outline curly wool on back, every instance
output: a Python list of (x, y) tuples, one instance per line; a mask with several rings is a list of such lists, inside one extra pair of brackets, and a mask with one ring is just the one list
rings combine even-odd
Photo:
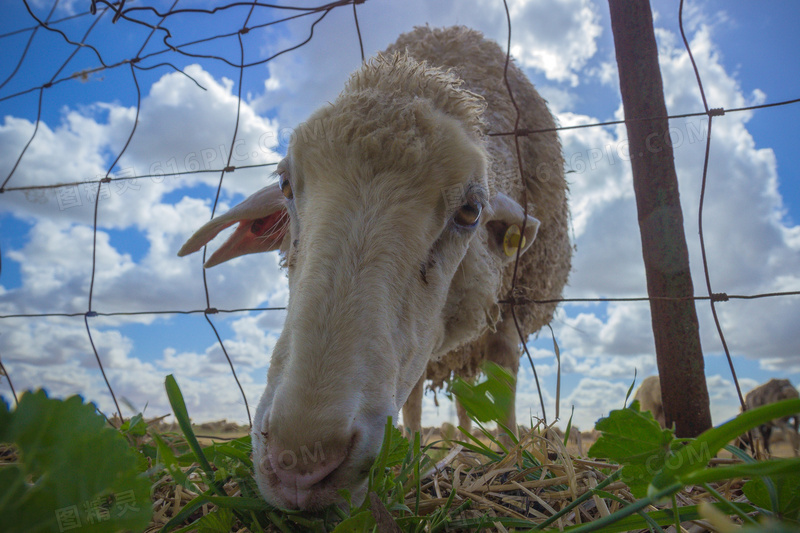
[[(463, 27), (437, 29), (419, 27), (399, 37), (383, 54), (406, 54), (416, 60), (441, 69), (448, 75), (461, 81), (462, 91), (480, 96), (486, 103), (478, 122), (489, 157), (488, 179), (491, 196), (503, 192), (523, 205), (526, 199), (528, 213), (542, 221), (535, 242), (519, 261), (516, 283), (512, 283), (514, 262), (504, 269), (496, 297), (498, 302), (511, 296), (528, 300), (556, 300), (560, 298), (571, 268), (572, 246), (569, 239), (569, 210), (567, 202), (568, 187), (564, 177), (564, 162), (554, 120), (545, 101), (513, 61), (506, 64), (506, 54), (497, 44), (484, 38), (480, 32)], [(502, 303), (500, 308), (487, 311), (487, 322), (474, 324), (476, 339), (429, 363), (426, 374), (436, 389), (454, 374), (470, 379), (477, 374), (486, 355), (487, 338), (498, 322), (511, 318), (510, 306)], [(551, 321), (557, 304), (552, 302), (516, 305), (515, 312), (524, 337), (538, 331)], [(508, 82), (519, 110), (518, 129), (543, 131), (518, 138), (524, 180), (520, 174), (514, 135), (491, 136), (486, 134), (514, 131), (518, 115), (503, 79), (506, 68)]]

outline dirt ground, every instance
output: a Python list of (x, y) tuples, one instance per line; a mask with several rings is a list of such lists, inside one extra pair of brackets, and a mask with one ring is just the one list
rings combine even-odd
[[(600, 435), (596, 430), (578, 432), (573, 428), (566, 446), (569, 453), (574, 456), (584, 458), (588, 457), (588, 451)], [(449, 424), (445, 423), (441, 428), (431, 427), (423, 429), (421, 441), (423, 445), (440, 440), (464, 440), (464, 437), (458, 429)], [(787, 435), (780, 431), (775, 431), (770, 440), (770, 458), (785, 458), (797, 456), (793, 450), (791, 438)], [(473, 430), (472, 434), (486, 444), (491, 444), (489, 440), (477, 430)], [(560, 429), (555, 428), (558, 438), (563, 441), (564, 434)], [(732, 455), (723, 449), (719, 456), (728, 458)], [(446, 443), (441, 444), (446, 447)]]
[[(192, 425), (198, 439), (202, 445), (209, 445), (214, 441), (235, 439), (246, 435), (250, 432), (247, 426), (235, 424), (226, 420)], [(433, 427), (423, 428), (421, 442), (423, 446), (438, 441), (444, 441), (437, 444), (436, 449), (448, 449), (447, 440), (464, 440), (464, 437), (459, 430), (450, 424), (446, 423), (439, 427)], [(586, 457), (590, 448), (599, 436), (598, 432), (593, 430), (580, 432), (572, 429), (567, 445), (567, 449), (570, 454), (579, 457)], [(771, 438), (770, 447), (772, 457), (794, 457), (791, 440), (780, 431), (776, 431)], [(158, 430), (180, 432), (176, 424), (161, 424)], [(473, 430), (472, 434), (488, 445), (492, 443), (477, 430)], [(554, 428), (559, 439), (563, 441), (563, 433), (560, 429)], [(720, 455), (730, 457), (729, 453), (723, 450)]]

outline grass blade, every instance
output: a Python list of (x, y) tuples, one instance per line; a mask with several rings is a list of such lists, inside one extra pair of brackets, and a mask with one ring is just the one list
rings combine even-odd
[(199, 464), (207, 475), (209, 479), (213, 480), (214, 476), (213, 470), (209, 462), (205, 456), (199, 443), (192, 429), (190, 420), (183, 396), (173, 375), (171, 374), (166, 377), (165, 386), (168, 396), (169, 401), (177, 420), (190, 448), (195, 455)]

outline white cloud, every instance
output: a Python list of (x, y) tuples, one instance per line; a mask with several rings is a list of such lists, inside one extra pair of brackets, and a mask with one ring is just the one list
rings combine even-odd
[[(773, 150), (757, 147), (746, 126), (750, 114), (740, 112), (715, 119), (704, 211), (704, 231), (713, 289), (739, 295), (797, 289), (800, 263), (796, 236), (800, 228), (787, 220), (778, 187), (778, 174)], [(576, 247), (568, 296), (640, 296), (646, 294), (639, 233), (624, 131), (619, 127), (612, 132), (598, 128), (566, 131), (562, 135), (569, 174)], [(795, 299), (785, 298), (742, 303), (721, 303), (717, 306), (733, 353), (755, 358), (770, 357), (769, 367), (796, 368), (796, 343), (790, 323), (800, 315), (800, 304)], [(699, 246), (697, 215), (707, 119), (673, 120), (668, 133), (673, 144), (680, 185), (685, 228), (696, 294), (706, 293)], [(575, 316), (571, 325), (589, 328), (590, 348), (598, 353), (615, 354), (648, 353), (652, 348), (648, 312), (636, 303), (610, 307), (608, 319), (592, 314)], [(668, 108), (674, 114), (702, 109), (691, 64), (672, 33), (659, 30), (661, 66)], [(711, 107), (739, 107), (749, 104), (737, 81), (724, 71), (706, 26), (700, 26), (691, 43), (704, 80)], [(721, 350), (706, 302), (697, 303), (704, 348), (711, 353)], [(583, 347), (574, 331), (562, 329), (565, 350), (575, 356), (586, 356), (591, 349)], [(564, 125), (587, 123), (596, 119), (562, 112), (561, 121)], [(625, 320), (619, 320), (622, 309), (627, 309)], [(752, 98), (763, 99), (759, 91)], [(626, 348), (618, 344), (630, 341)]]
[[(317, 108), (336, 97), (350, 73), (359, 67), (361, 60), (351, 9), (332, 11), (314, 30), (314, 38), (307, 44), (268, 63), (264, 94), (251, 99), (251, 104), (261, 112), (275, 112), (283, 126), (295, 127)], [(596, 8), (590, 0), (564, 0), (556, 3), (543, 0), (516, 0), (509, 3), (512, 20), (512, 54), (522, 67), (541, 71), (547, 79), (577, 85), (579, 80), (578, 73), (596, 53), (598, 39), (602, 32)], [(504, 4), (488, 0), (446, 0), (434, 2), (411, 0), (402, 3), (374, 0), (357, 7), (365, 55), (371, 57), (391, 44), (398, 35), (420, 25), (439, 27), (460, 24), (482, 31), (487, 37), (495, 40), (505, 49), (508, 37)], [(308, 36), (310, 21), (304, 20), (291, 25), (289, 35), (272, 38), (263, 47), (266, 56), (297, 44)]]
[[(187, 197), (166, 203), (164, 196), (178, 188), (204, 182), (216, 187), (219, 173), (189, 177), (112, 182), (107, 190), (104, 185), (99, 205), (93, 309), (102, 312), (206, 308), (199, 255), (181, 259), (175, 255), (182, 242), (211, 216), (209, 201)], [(6, 251), (5, 260), (18, 262), (22, 285), (0, 292), (1, 313), (86, 312), (92, 263), (94, 194), (88, 186), (78, 186), (70, 199), (74, 204), (59, 210), (58, 194), (29, 195), (30, 201), (20, 203), (16, 192), (1, 197), (2, 207), (33, 225), (21, 248)], [(143, 99), (137, 131), (120, 164), (123, 173), (141, 175), (156, 171), (223, 167), (233, 133), (237, 103), (230, 80), (217, 81), (196, 65), (185, 70), (207, 89), (203, 91), (179, 72), (162, 76)], [(179, 347), (168, 349), (160, 359), (148, 364), (131, 354), (135, 341), (112, 328), (126, 323), (162, 320), (151, 315), (105, 318), (101, 327), (90, 321), (94, 340), (118, 398), (127, 398), (140, 409), (149, 404), (151, 415), (170, 412), (163, 390), (163, 376), (173, 371), (191, 399), (190, 411), (197, 420), (225, 417), (246, 420), (243, 402), (218, 344), (211, 344), (203, 354), (182, 353)], [(100, 102), (77, 109), (64, 108), (59, 125), (40, 124), (38, 133), (9, 185), (81, 181), (102, 177), (111, 159), (125, 142), (134, 122), (134, 108)], [(115, 409), (99, 373), (81, 317), (68, 322), (29, 320), (0, 337), (0, 350), (18, 389), (46, 386), (52, 395), (64, 397), (78, 392), (95, 401), (108, 414)], [(242, 257), (207, 272), (212, 307), (235, 308), (285, 304), (285, 275), (279, 270), (277, 254)], [(226, 348), (237, 367), (251, 403), (257, 401), (265, 383), (265, 369), (283, 315), (266, 313), (232, 321), (233, 337), (226, 340)], [(243, 102), (233, 165), (278, 161), (274, 151), (278, 124), (258, 116)], [(29, 121), (8, 116), (0, 129), (1, 170), (7, 172), (34, 129)], [(232, 194), (248, 194), (263, 186), (271, 169), (227, 174), (219, 210), (225, 210)], [(112, 235), (115, 230), (138, 231), (147, 246), (141, 258), (134, 261), (123, 240)], [(208, 402), (208, 391), (214, 391), (215, 402)], [(255, 368), (257, 380), (248, 373)]]
[[(704, 230), (710, 273), (714, 290), (737, 294), (751, 294), (776, 291), (798, 286), (800, 267), (800, 249), (790, 237), (799, 230), (787, 220), (778, 187), (778, 173), (774, 154), (770, 148), (757, 148), (746, 126), (751, 113), (737, 113), (714, 119), (709, 172), (704, 211)], [(790, 297), (765, 301), (717, 304), (733, 352), (751, 357), (778, 356), (796, 360), (796, 340), (788, 323), (800, 317), (800, 302)], [(688, 134), (674, 152), (681, 186), (687, 237), (689, 242), (696, 293), (705, 292), (700, 258), (697, 219), (701, 172), (702, 142), (690, 143)], [(691, 42), (711, 107), (739, 107), (751, 103), (742, 93), (737, 81), (727, 74), (721, 65), (707, 27), (701, 25)], [(685, 54), (668, 50), (662, 57), (662, 69), (668, 93), (675, 106), (669, 110), (676, 113), (701, 106), (696, 88), (690, 81), (694, 76)], [(706, 312), (701, 312), (701, 326), (708, 331), (713, 330)], [(688, 125), (677, 122), (678, 131), (688, 132)], [(764, 98), (758, 92), (754, 98)]]
[[(278, 142), (278, 128), (275, 122), (258, 116), (248, 104), (242, 103), (233, 154), (231, 149), (238, 105), (232, 82), (224, 78), (219, 82), (198, 65), (189, 65), (183, 70), (201, 85), (202, 89), (184, 74), (173, 72), (166, 74), (153, 84), (148, 95), (143, 97), (135, 133), (113, 176), (156, 176), (128, 181), (113, 181), (102, 189), (98, 222), (102, 227), (124, 228), (136, 225), (140, 230), (158, 225), (163, 214), (158, 205), (164, 195), (178, 188), (204, 183), (216, 189), (220, 173), (186, 174), (179, 177), (158, 175), (168, 172), (220, 169), (226, 166), (230, 154), (233, 167), (277, 162), (281, 158), (274, 150)], [(64, 107), (59, 124), (54, 126), (40, 122), (37, 134), (8, 185), (46, 185), (97, 180), (106, 175), (107, 168), (128, 140), (136, 117), (135, 108), (113, 103), (97, 102), (75, 109)], [(41, 216), (84, 223), (91, 223), (96, 186), (83, 184), (73, 189), (57, 189), (44, 195), (28, 192), (28, 202), (20, 202), (16, 192), (0, 199), (0, 204), (19, 217)], [(33, 132), (34, 125), (27, 120), (7, 116), (0, 128), (0, 175), (6, 176)], [(227, 174), (223, 183), (224, 200), (235, 194), (248, 195), (266, 184), (273, 168), (263, 167), (256, 169), (241, 169)]]
[[(73, 312), (85, 307), (86, 303), (73, 300), (78, 294), (88, 294), (89, 279), (86, 275), (86, 266), (91, 266), (89, 261), (76, 261), (76, 258), (87, 259), (86, 251), (93, 248), (93, 231), (85, 226), (74, 226), (63, 228), (48, 220), (43, 220), (32, 228), (29, 241), (22, 250), (9, 252), (8, 257), (20, 263), (25, 285), (30, 287), (30, 296), (46, 298), (46, 302), (37, 302), (27, 299), (21, 303), (41, 309), (43, 305), (62, 309), (66, 312)], [(109, 243), (108, 233), (98, 232), (96, 246), (97, 285), (103, 284), (109, 277), (123, 275), (134, 267), (129, 255), (118, 253)], [(53, 297), (68, 300), (63, 308)]]
[[(164, 389), (164, 378), (168, 373), (175, 376), (183, 392), (191, 417), (199, 422), (224, 418), (246, 424), (247, 418), (244, 402), (219, 345), (216, 341), (202, 353), (180, 352), (174, 348), (167, 348), (161, 357), (150, 363), (131, 355), (133, 340), (91, 319), (92, 338), (118, 401), (126, 400), (139, 410), (147, 408), (148, 417), (172, 413)], [(44, 385), (52, 397), (65, 397), (77, 394), (97, 403), (102, 412), (110, 414), (116, 410), (100, 373), (81, 317), (69, 319), (31, 320), (14, 319), (13, 327), (0, 337), (0, 351), (4, 356), (3, 361), (18, 391), (38, 388)], [(263, 331), (256, 326), (259, 315), (243, 317), (232, 322), (233, 337), (222, 339), (235, 366), (252, 411), (266, 384), (266, 370), (272, 346), (277, 337), (275, 331)], [(126, 416), (133, 414), (123, 406)]]
[[(148, 230), (149, 250), (140, 263), (134, 263), (129, 255), (121, 253), (111, 245), (108, 233), (98, 229), (96, 249), (96, 266), (93, 309), (104, 312), (205, 309), (206, 305), (202, 283), (200, 257), (178, 258), (175, 254), (183, 240), (209, 217), (208, 207), (199, 208), (196, 202), (186, 199), (173, 206), (158, 204), (154, 210), (168, 214), (166, 220), (184, 217), (194, 224), (179, 223), (171, 227), (159, 225)], [(29, 235), (29, 240), (22, 249), (8, 252), (7, 257), (19, 263), (23, 282), (22, 287), (7, 290), (0, 298), (0, 304), (6, 313), (33, 312), (79, 312), (87, 310), (89, 285), (91, 279), (93, 232), (89, 227), (78, 225), (62, 225), (45, 219), (34, 226)], [(268, 300), (274, 291), (285, 290), (285, 275), (279, 270), (277, 254), (262, 254), (242, 257), (207, 271), (207, 278), (213, 306), (221, 308), (255, 307)], [(145, 315), (125, 320), (152, 320), (152, 316)]]
[[(209, 202), (185, 197), (175, 203), (162, 202), (164, 195), (179, 187), (205, 182), (217, 186), (218, 174), (156, 180), (145, 179), (128, 182), (115, 182), (103, 187), (98, 215), (95, 309), (110, 311), (205, 308), (198, 257), (179, 258), (174, 255), (187, 237), (211, 217)], [(204, 91), (180, 72), (162, 75), (143, 100), (136, 133), (120, 164), (123, 169), (134, 168), (136, 175), (148, 174), (155, 167), (185, 171), (184, 165), (217, 168), (225, 166), (238, 105), (229, 80), (218, 82), (197, 65), (191, 65), (184, 70), (205, 87)], [(24, 286), (1, 295), (0, 303), (11, 312), (72, 312), (86, 310), (91, 269), (93, 192), (82, 185), (74, 190), (80, 204), (57, 210), (61, 188), (43, 203), (15, 202), (10, 192), (0, 199), (1, 204), (18, 217), (37, 221), (23, 249), (7, 251), (8, 257), (19, 263)], [(67, 109), (55, 130), (42, 123), (12, 182), (35, 184), (76, 181), (103, 176), (109, 157), (123, 146), (133, 125), (134, 109), (100, 102), (77, 111)], [(273, 254), (241, 258), (207, 272), (213, 305), (220, 307), (252, 307), (268, 299), (270, 293), (286, 283)], [(248, 105), (242, 103), (234, 164), (254, 164), (280, 159), (272, 150), (277, 138), (277, 125), (256, 115)], [(113, 246), (106, 229), (135, 228), (146, 236), (148, 249), (139, 264)], [(264, 185), (271, 170), (262, 168), (257, 172), (236, 171), (225, 178), (225, 195), (251, 193)], [(8, 117), (0, 132), (0, 145), (7, 154), (18, 153), (33, 129), (27, 121)], [(242, 272), (259, 271), (259, 275), (229, 275), (240, 268)], [(223, 197), (219, 210), (228, 209)]]
[(601, 62), (596, 68), (589, 69), (588, 73), (592, 76), (596, 76), (601, 84), (616, 87), (618, 86), (618, 73), (616, 64), (613, 60)]
[[(54, 13), (57, 17), (60, 15), (67, 14), (71, 15), (76, 13), (85, 11), (86, 6), (79, 0), (64, 0), (56, 3), (55, 7), (57, 8)], [(50, 0), (32, 0), (31, 4), (37, 8), (34, 11), (41, 20), (45, 20), (47, 15), (54, 6), (54, 2)], [(102, 11), (102, 7), (97, 10)]]
[[(731, 378), (728, 376), (723, 376), (716, 374), (707, 377), (707, 383), (711, 407), (712, 420), (715, 424), (719, 424), (737, 415), (740, 411), (740, 404), (736, 390)], [(738, 381), (744, 395), (750, 390), (760, 384), (757, 381), (746, 377), (739, 377)]]
[(565, 420), (569, 415), (571, 408), (575, 406), (573, 425), (583, 430), (593, 428), (598, 419), (607, 415), (611, 410), (623, 408), (625, 396), (630, 385), (606, 380), (586, 377), (582, 379), (574, 391), (562, 400), (561, 412), (566, 413)]
[(581, 77), (577, 74), (595, 54), (597, 50), (596, 42), (602, 31), (595, 5), (589, 0), (570, 0), (558, 2), (552, 2), (545, 0), (514, 0), (509, 3), (512, 25), (512, 53), (524, 66), (541, 70), (548, 79), (569, 83), (573, 86), (577, 86)]
[[(623, 408), (625, 397), (630, 386), (630, 381), (611, 381), (606, 379), (590, 378), (583, 378), (573, 392), (562, 401), (562, 413), (568, 413), (562, 419), (564, 426), (572, 405), (576, 406), (572, 423), (583, 430), (591, 429), (599, 418), (606, 416), (613, 410)], [(715, 374), (707, 377), (707, 384), (711, 405), (712, 424), (718, 425), (737, 415), (739, 411), (739, 401), (733, 384), (730, 378)], [(757, 385), (757, 381), (747, 378), (739, 378), (744, 394)], [(642, 372), (637, 379), (637, 386), (642, 383), (642, 379), (653, 372)], [(628, 398), (629, 404), (633, 398)]]

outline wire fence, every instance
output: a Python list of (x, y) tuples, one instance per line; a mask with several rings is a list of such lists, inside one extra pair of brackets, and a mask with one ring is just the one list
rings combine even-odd
[[(97, 317), (130, 317), (144, 315), (202, 314), (213, 332), (241, 392), (248, 418), (252, 421), (246, 396), (225, 345), (212, 319), (213, 315), (283, 310), (285, 307), (261, 307), (222, 309), (213, 306), (205, 271), (203, 271), (203, 288), (206, 307), (202, 309), (156, 309), (141, 311), (104, 312), (94, 308), (94, 292), (97, 273), (97, 248), (98, 216), (102, 186), (109, 183), (204, 174), (219, 175), (212, 205), (212, 219), (217, 208), (224, 180), (231, 173), (246, 169), (271, 169), (277, 162), (237, 166), (232, 158), (238, 137), (242, 96), (242, 79), (246, 70), (303, 47), (313, 39), (315, 27), (334, 10), (351, 9), (355, 30), (352, 38), (357, 42), (364, 61), (364, 47), (358, 17), (358, 6), (366, 0), (342, 0), (313, 7), (286, 6), (259, 2), (234, 2), (211, 9), (179, 9), (177, 0), (165, 11), (131, 1), (92, 0), (89, 11), (54, 19), (60, 0), (55, 0), (46, 17), (39, 18), (27, 0), (22, 0), (32, 21), (29, 26), (0, 35), (0, 40), (28, 33), (27, 43), (21, 51), (15, 68), (0, 84), (0, 91), (13, 80), (24, 63), (42, 60), (29, 54), (32, 43), (45, 31), (58, 37), (63, 49), (72, 51), (46, 82), (7, 94), (0, 93), (0, 102), (10, 101), (29, 94), (38, 94), (35, 127), (8, 174), (0, 177), (0, 194), (37, 191), (92, 185), (95, 192), (92, 228), (91, 272), (86, 311), (70, 313), (63, 312), (13, 313), (0, 315), (0, 320), (25, 318), (33, 320), (60, 317), (84, 317), (85, 329), (97, 363), (118, 413), (122, 413), (112, 385), (106, 377), (102, 358), (95, 345), (90, 319)], [(136, 133), (142, 98), (139, 77), (143, 72), (156, 69), (171, 69), (200, 84), (175, 64), (180, 57), (221, 63), (238, 73), (236, 123), (223, 168), (164, 172), (128, 176), (113, 175)], [(49, 89), (57, 85), (77, 83), (88, 76), (117, 69), (128, 69), (136, 96), (135, 118), (123, 147), (116, 153), (104, 176), (95, 180), (80, 179), (76, 176), (43, 184), (17, 184), (13, 180), (32, 143), (37, 136), (42, 118), (42, 108)], [(728, 113), (751, 111), (800, 103), (800, 98), (779, 102), (729, 109), (710, 109), (705, 97), (701, 74), (695, 65), (698, 87), (702, 94), (704, 110), (642, 120), (708, 117), (708, 126), (699, 213), (701, 247), (707, 294), (684, 299), (708, 301), (738, 390), (734, 367), (716, 311), (716, 304), (733, 299), (751, 299), (800, 296), (800, 290), (754, 294), (713, 293), (703, 237), (703, 207), (713, 119)], [(249, 61), (243, 37), (253, 32), (271, 30), (309, 16), (308, 37), (267, 57)], [(109, 19), (123, 32), (127, 25), (147, 28), (147, 33), (136, 53), (121, 60), (111, 60), (104, 57), (107, 51), (90, 43), (90, 38), (100, 22), (108, 23)], [(206, 37), (176, 43), (176, 28), (185, 23), (186, 17), (207, 17), (202, 27), (210, 32)], [(539, 301), (535, 303), (576, 303), (645, 302), (661, 298), (639, 297), (568, 298)], [(229, 10), (243, 16), (239, 30), (219, 34), (213, 22), (214, 15)], [(230, 39), (238, 51), (238, 59), (195, 51), (196, 47)], [(96, 60), (95, 66), (69, 74), (64, 73), (77, 53), (88, 49)], [(517, 123), (512, 131), (488, 132), (489, 136), (513, 136), (517, 144), (545, 130), (531, 130), (520, 127), (518, 107)], [(555, 128), (560, 131), (625, 124), (624, 119)], [(513, 315), (515, 305), (528, 304), (532, 301), (509, 296), (499, 302), (508, 305)], [(684, 45), (694, 64), (691, 48), (683, 30), (683, 4), (681, 0), (679, 20)], [(512, 47), (512, 21), (508, 6), (504, 0), (508, 26), (507, 51)], [(532, 359), (523, 338), (523, 346), (532, 366), (544, 412), (544, 403)], [(0, 370), (8, 381), (15, 399), (16, 395), (8, 368), (0, 362)], [(150, 40), (160, 41), (163, 47), (156, 51), (144, 52)], [(75, 28), (66, 25), (80, 22), (85, 33), (78, 38)], [(255, 14), (260, 15), (268, 21), (249, 25)], [(512, 103), (515, 99), (506, 79), (497, 82), (506, 84)]]

